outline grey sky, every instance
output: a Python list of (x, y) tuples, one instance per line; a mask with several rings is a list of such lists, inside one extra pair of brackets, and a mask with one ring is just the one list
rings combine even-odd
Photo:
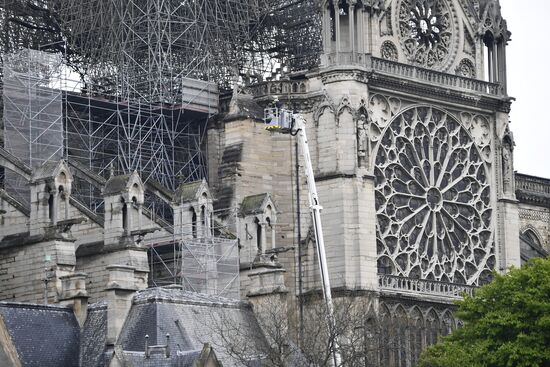
[(507, 20), (509, 29), (512, 33), (512, 39), (507, 49), (508, 93), (517, 99), (512, 106), (511, 118), (516, 147), (514, 152), (515, 168), (518, 172), (550, 178), (550, 117), (547, 107), (550, 107), (550, 51), (548, 47), (549, 35), (548, 26), (550, 11), (550, 0), (500, 0), (503, 17)]

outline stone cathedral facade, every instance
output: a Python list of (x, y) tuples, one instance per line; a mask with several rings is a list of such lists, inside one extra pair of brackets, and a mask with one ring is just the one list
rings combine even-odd
[[(296, 181), (293, 172), (292, 140), (261, 130), (261, 109), (250, 108), (248, 102), (264, 107), (277, 99), (285, 108), (303, 113), (308, 123), (307, 131), (320, 199), (331, 284), (336, 295), (351, 294), (362, 295), (373, 313), (364, 317), (380, 344), (372, 365), (391, 366), (414, 366), (421, 350), (458, 326), (452, 301), (490, 281), (494, 270), (503, 272), (528, 258), (527, 247), (535, 257), (548, 255), (548, 225), (547, 217), (548, 181), (514, 174), (513, 155), (515, 147), (509, 119), (511, 100), (506, 89), (506, 46), (511, 38), (497, 1), (441, 0), (408, 0), (362, 1), (323, 1), (323, 54), (320, 68), (251, 87), (251, 96), (229, 107), (229, 114), (209, 131), (217, 149), (212, 150), (210, 181), (220, 199), (239, 201), (259, 186), (267, 187), (278, 207), (277, 244), (272, 249), (270, 244), (242, 238), (241, 260), (252, 254), (244, 263), (262, 266), (257, 253), (277, 253), (286, 273), (286, 285), (302, 298), (319, 290), (320, 280), (305, 191), (304, 177), (300, 176), (301, 243), (297, 236)], [(526, 201), (526, 191), (535, 196)], [(532, 246), (525, 243), (530, 234)]]
[[(321, 13), (323, 52), (317, 68), (254, 84), (220, 99), (219, 113), (209, 120), (207, 134), (207, 179), (180, 185), (175, 192), (142, 180), (141, 172), (103, 178), (74, 162), (62, 160), (31, 168), (4, 148), (0, 148), (0, 165), (28, 182), (31, 197), (28, 205), (4, 190), (0, 190), (0, 301), (63, 304), (74, 309), (74, 333), (81, 333), (80, 352), (64, 355), (76, 366), (119, 366), (127, 358), (143, 366), (150, 347), (144, 330), (172, 329), (172, 339), (154, 331), (151, 349), (162, 350), (163, 363), (193, 355), (217, 359), (204, 339), (191, 337), (204, 324), (187, 322), (196, 315), (204, 317), (228, 308), (239, 323), (255, 318), (240, 302), (182, 291), (180, 287), (154, 288), (167, 266), (154, 267), (153, 256), (163, 257), (164, 265), (176, 257), (174, 243), (196, 246), (234, 241), (238, 246), (237, 290), (242, 300), (287, 299), (289, 313), (320, 295), (320, 280), (301, 154), (293, 137), (265, 130), (264, 109), (274, 104), (304, 115), (320, 200), (331, 285), (335, 299), (352, 296), (365, 304), (365, 340), (374, 352), (367, 359), (371, 366), (414, 366), (422, 349), (459, 326), (453, 302), (491, 280), (493, 271), (503, 272), (536, 256), (548, 256), (550, 249), (550, 180), (514, 172), (513, 156), (515, 147), (509, 116), (512, 100), (506, 88), (506, 46), (511, 38), (497, 0), (323, 0)], [(76, 198), (77, 179), (91, 183), (102, 198), (103, 212), (99, 215)], [(172, 213), (171, 221), (157, 217), (144, 204), (152, 196), (159, 197)], [(230, 287), (214, 275), (204, 279), (197, 272), (194, 284), (210, 291)], [(10, 310), (25, 308), (2, 303), (1, 316), (8, 327)], [(215, 350), (224, 366), (239, 365), (220, 349)], [(209, 275), (223, 273), (214, 261), (207, 268)], [(67, 309), (42, 307), (31, 311), (63, 312)], [(171, 354), (183, 344), (189, 349)], [(165, 317), (148, 318), (148, 311)], [(175, 324), (168, 318), (179, 315)]]

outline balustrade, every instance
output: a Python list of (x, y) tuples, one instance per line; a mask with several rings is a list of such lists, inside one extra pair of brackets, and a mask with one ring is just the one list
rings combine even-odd
[(308, 92), (307, 83), (305, 80), (298, 81), (286, 80), (276, 80), (274, 81), (267, 81), (252, 85), (249, 87), (251, 94), (256, 97), (260, 97), (272, 95), (277, 95), (279, 96), (287, 94), (302, 94)]
[[(387, 74), (427, 83), (427, 84), (447, 87), (462, 90), (497, 96), (502, 95), (503, 91), (500, 84), (464, 77), (458, 75), (450, 74), (374, 57), (366, 54), (352, 53), (334, 53), (325, 55), (326, 64), (334, 66), (339, 65), (358, 65), (382, 74)], [(297, 94), (303, 94), (308, 92), (308, 85), (306, 80), (274, 80), (259, 83), (249, 86), (250, 93), (256, 97), (274, 95)]]
[(422, 68), (383, 59), (371, 57), (370, 65), (374, 71), (415, 79), (433, 84), (483, 93), (493, 95), (501, 95), (501, 90), (500, 85), (496, 83), (491, 83), (480, 80), (455, 75)]
[(536, 177), (529, 176), (518, 174), (517, 173), (515, 178), (516, 184), (516, 188), (520, 190), (526, 191), (532, 193), (550, 195), (550, 180)]
[(456, 298), (460, 298), (464, 294), (473, 295), (475, 287), (466, 285), (421, 279), (415, 279), (390, 275), (379, 275), (379, 286), (381, 290), (384, 290), (436, 295)]

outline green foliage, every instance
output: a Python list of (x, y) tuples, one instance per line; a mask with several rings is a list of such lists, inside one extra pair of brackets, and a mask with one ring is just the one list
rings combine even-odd
[(429, 348), (422, 354), (419, 367), (533, 367), (550, 366), (550, 259), (535, 259), (520, 269), (513, 269), (505, 275), (495, 274), (495, 280), (476, 291), (475, 297), (467, 297), (458, 303), (459, 308), (457, 315), (464, 323), (463, 327), (443, 339), (440, 343)]

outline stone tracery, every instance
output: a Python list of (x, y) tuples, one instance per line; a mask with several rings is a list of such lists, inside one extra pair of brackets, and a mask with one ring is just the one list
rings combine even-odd
[(485, 162), (471, 137), (459, 122), (443, 111), (427, 107), (412, 107), (394, 118), (382, 136), (376, 157), (376, 197), (378, 257), (385, 273), (409, 277), (459, 283), (474, 284), (486, 281), (495, 262), (493, 246), (492, 213), (489, 181)]
[(410, 61), (421, 66), (439, 69), (444, 69), (447, 65), (452, 52), (452, 48), (456, 46), (456, 31), (451, 6), (444, 0), (401, 0), (398, 9), (398, 19), (399, 35), (405, 54)]

